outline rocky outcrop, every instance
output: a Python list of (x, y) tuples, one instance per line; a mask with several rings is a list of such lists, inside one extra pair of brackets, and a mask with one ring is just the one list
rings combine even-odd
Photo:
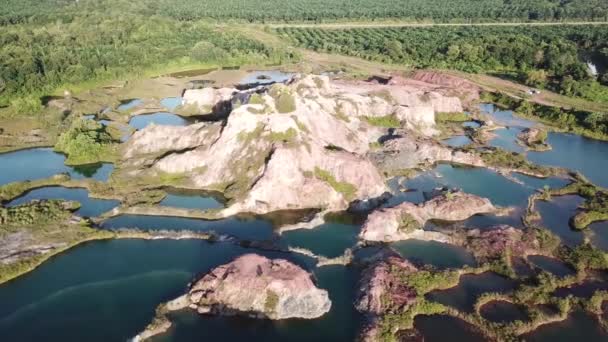
[(209, 87), (208, 88), (196, 89), (188, 89), (184, 91), (182, 98), (182, 109), (188, 111), (192, 111), (193, 114), (206, 115), (224, 111), (230, 109), (230, 103), (234, 94), (238, 92), (235, 88), (222, 88), (218, 89)]
[(364, 224), (359, 236), (361, 240), (374, 241), (395, 241), (415, 238), (426, 240), (433, 240), (443, 242), (450, 242), (452, 238), (442, 233), (421, 230), (425, 223), (429, 220), (460, 221), (477, 214), (493, 212), (497, 210), (488, 199), (458, 191), (443, 194), (423, 203), (417, 205), (409, 202), (405, 202), (397, 206), (378, 210), (371, 213)]
[[(455, 152), (429, 139), (417, 136), (435, 134), (434, 115), (438, 108), (456, 100), (422, 91), (413, 86), (393, 86), (341, 81), (332, 83), (324, 76), (295, 77), (288, 85), (276, 84), (239, 92), (232, 89), (207, 89), (187, 90), (184, 95), (184, 103), (208, 108), (214, 101), (231, 102), (231, 111), (224, 124), (216, 123), (201, 123), (186, 127), (168, 128), (149, 127), (135, 134), (127, 144), (123, 156), (123, 161), (115, 173), (116, 178), (122, 175), (148, 180), (157, 177), (179, 179), (184, 187), (223, 192), (232, 204), (221, 215), (226, 216), (245, 211), (260, 214), (279, 210), (315, 208), (333, 210), (346, 210), (351, 202), (370, 203), (387, 192), (383, 174), (387, 169), (412, 167), (425, 162), (438, 160), (476, 165), (482, 164), (478, 158), (464, 152)], [(379, 153), (371, 153), (388, 135), (387, 123), (394, 125), (395, 121), (401, 125), (400, 138), (387, 141)]]
[(416, 267), (407, 261), (401, 258), (398, 254), (385, 251), (383, 255), (377, 261), (372, 263), (363, 271), (359, 285), (355, 306), (357, 310), (366, 316), (367, 323), (360, 336), (359, 340), (373, 342), (378, 340), (378, 324), (381, 317), (392, 309), (398, 309), (404, 311), (416, 301), (417, 295), (415, 290), (407, 285), (400, 277), (417, 271)]
[(514, 256), (523, 257), (527, 255), (540, 253), (540, 243), (535, 235), (531, 230), (524, 230), (505, 225), (502, 225), (482, 230), (478, 229), (467, 230), (466, 232), (460, 232), (453, 234), (453, 243), (463, 246), (473, 254), (479, 262), (486, 262), (504, 257), (509, 253)]
[(518, 137), (519, 141), (524, 145), (533, 150), (539, 151), (543, 151), (550, 150), (551, 146), (546, 143), (547, 136), (547, 132), (543, 129), (537, 128), (527, 128), (522, 130)]
[(327, 291), (317, 288), (314, 283), (310, 274), (298, 266), (288, 261), (281, 259), (272, 260), (256, 254), (245, 254), (227, 264), (216, 267), (193, 284), (187, 294), (159, 306), (155, 319), (145, 330), (137, 336), (135, 340), (143, 340), (168, 330), (171, 324), (165, 316), (169, 312), (188, 308), (196, 311), (200, 314), (243, 315), (255, 318), (263, 318), (277, 320), (294, 318), (313, 319), (320, 317), (330, 310), (331, 304)]
[(254, 254), (247, 254), (236, 259), (228, 264), (217, 267), (204, 276), (193, 285), (187, 295), (188, 308), (196, 309), (199, 313), (228, 314), (242, 314), (260, 318), (279, 319), (298, 318), (313, 319), (321, 316), (328, 312), (331, 306), (327, 291), (319, 289), (314, 285), (310, 274), (294, 264), (282, 259), (271, 260), (265, 257)]
[(310, 274), (294, 264), (282, 259), (273, 260), (254, 254), (248, 254), (240, 257), (228, 264), (217, 267), (197, 281), (191, 288), (187, 295), (189, 307), (202, 314), (210, 313), (217, 314), (243, 314), (260, 318), (280, 319), (297, 318), (313, 319), (321, 316), (328, 312), (331, 306), (327, 291), (319, 289), (314, 285)]
[(416, 168), (422, 165), (434, 164), (438, 162), (446, 162), (481, 167), (485, 166), (484, 162), (478, 154), (473, 153), (460, 150), (455, 150), (445, 146), (432, 139), (421, 137), (405, 131), (396, 131), (383, 145), (381, 149), (369, 152), (368, 155), (372, 161), (380, 170), (389, 175), (395, 174), (399, 174), (401, 170)]

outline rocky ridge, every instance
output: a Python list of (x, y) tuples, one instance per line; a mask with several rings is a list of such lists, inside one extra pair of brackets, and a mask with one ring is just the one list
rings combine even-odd
[[(388, 161), (379, 157), (395, 151), (401, 155), (399, 168), (408, 168), (423, 162), (446, 161), (477, 165), (483, 164), (479, 158), (465, 152), (455, 152), (423, 136), (435, 134), (434, 113), (440, 110), (461, 111), (462, 107), (457, 97), (449, 97), (437, 92), (421, 92), (410, 86), (390, 86), (340, 82), (331, 83), (325, 76), (304, 76), (286, 85), (278, 84), (240, 91), (231, 88), (186, 90), (184, 94), (184, 102), (202, 112), (230, 101), (231, 110), (225, 122), (205, 122), (183, 127), (169, 127), (151, 126), (134, 134), (123, 150), (123, 158), (117, 174), (127, 180), (135, 178), (144, 179), (166, 178), (177, 179), (182, 187), (221, 191), (232, 201), (221, 215), (228, 216), (241, 212), (261, 214), (279, 210), (314, 208), (333, 210), (345, 210), (354, 199), (366, 202), (381, 197), (389, 190), (383, 180)], [(391, 136), (388, 126), (397, 122), (401, 128), (398, 139), (384, 139)], [(381, 151), (377, 154), (373, 145), (383, 142)]]

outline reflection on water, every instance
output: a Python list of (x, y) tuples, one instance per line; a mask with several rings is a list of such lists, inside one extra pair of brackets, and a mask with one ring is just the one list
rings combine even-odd
[(397, 251), (402, 257), (418, 265), (431, 265), (439, 269), (452, 268), (459, 268), (466, 265), (471, 266), (476, 266), (476, 262), (472, 254), (465, 249), (454, 245), (441, 243), (433, 241), (409, 240), (391, 243), (391, 247)]
[(129, 125), (135, 129), (141, 130), (142, 129), (153, 123), (157, 125), (180, 126), (185, 126), (189, 124), (188, 120), (179, 116), (175, 114), (160, 112), (160, 113), (140, 115), (135, 116), (129, 121)]
[(0, 155), (0, 185), (18, 181), (33, 180), (49, 177), (61, 173), (69, 173), (73, 179), (88, 178), (93, 178), (100, 181), (106, 181), (113, 170), (113, 164), (96, 164), (84, 166), (72, 167), (64, 165), (65, 156), (55, 152), (50, 148), (36, 148), (1, 154)]
[(32, 200), (49, 199), (70, 200), (79, 202), (82, 206), (75, 212), (79, 215), (85, 217), (95, 217), (107, 212), (118, 205), (120, 201), (95, 199), (88, 197), (88, 191), (84, 189), (57, 187), (44, 187), (38, 189), (32, 190), (8, 203), (8, 206), (15, 206), (26, 203)]

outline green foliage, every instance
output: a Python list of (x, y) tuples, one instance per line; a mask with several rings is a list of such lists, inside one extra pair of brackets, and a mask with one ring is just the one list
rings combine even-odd
[(400, 217), (399, 224), (399, 231), (406, 233), (412, 232), (418, 229), (421, 229), (422, 227), (419, 222), (414, 219), (410, 214), (406, 213), (402, 213)]
[(590, 75), (584, 62), (578, 55), (585, 54), (597, 54), (608, 46), (608, 28), (601, 26), (572, 26), (530, 27), (482, 26), (470, 27), (443, 27), (363, 28), (333, 29), (288, 27), (278, 29), (279, 34), (288, 37), (300, 46), (318, 51), (348, 55), (386, 63), (397, 63), (423, 68), (455, 69), (473, 73), (490, 72), (507, 77), (518, 75), (518, 80), (534, 87), (545, 87), (562, 93), (566, 95), (582, 97), (591, 101), (608, 102), (608, 87), (602, 85)]
[(286, 143), (293, 142), (297, 136), (297, 131), (293, 128), (289, 128), (289, 129), (283, 132), (271, 132), (269, 136), (269, 139), (273, 142), (284, 142)]
[(548, 171), (540, 167), (529, 162), (524, 155), (514, 152), (507, 151), (499, 148), (496, 148), (489, 152), (482, 153), (481, 157), (487, 165), (497, 167), (526, 172), (545, 174), (549, 172)]
[(438, 112), (435, 117), (437, 122), (439, 123), (446, 122), (463, 122), (470, 121), (471, 119), (467, 114), (463, 112), (455, 113)]
[(74, 120), (69, 129), (60, 136), (55, 146), (55, 150), (67, 154), (66, 164), (73, 165), (94, 163), (101, 161), (111, 161), (113, 158), (114, 146), (112, 137), (106, 130), (105, 126), (93, 120), (81, 119)]
[(269, 290), (266, 291), (265, 309), (264, 309), (266, 313), (270, 313), (275, 312), (276, 308), (277, 304), (278, 306), (279, 299), (278, 295), (273, 291)]
[[(68, 21), (59, 20), (49, 25), (31, 23), (6, 26), (0, 30), (0, 78), (3, 90), (0, 94), (0, 103), (10, 103), (13, 110), (20, 114), (37, 113), (41, 108), (41, 96), (81, 84), (137, 76), (147, 71), (169, 65), (173, 67), (192, 65), (230, 65), (278, 63), (291, 58), (285, 49), (271, 47), (230, 30), (217, 30), (212, 26), (198, 22), (181, 22), (171, 18), (144, 15), (136, 11), (117, 13), (110, 9), (113, 3), (131, 6), (124, 0), (102, 0), (95, 4), (88, 0), (81, 0), (80, 8), (75, 6), (72, 19)], [(133, 1), (134, 8), (143, 5), (147, 0)], [(84, 10), (88, 5), (92, 5), (91, 11)], [(53, 0), (42, 0), (43, 4)]]
[[(5, 0), (0, 18), (0, 25), (28, 21), (46, 21), (51, 22), (56, 19), (71, 20), (80, 12), (92, 12), (104, 9), (113, 14), (136, 13), (146, 16), (166, 16), (186, 21), (208, 18), (223, 22), (227, 20), (236, 20), (250, 22), (285, 21), (311, 21), (362, 20), (389, 18), (397, 18), (412, 21), (466, 22), (509, 21), (554, 21), (570, 19), (575, 20), (600, 20), (608, 16), (608, 7), (603, 0), (581, 0), (570, 2), (543, 0), (521, 0), (505, 1), (483, 0), (455, 0), (447, 3), (441, 0), (331, 0), (327, 1), (309, 0), (300, 1), (296, 0), (210, 0), (202, 1), (180, 0), (81, 0), (77, 2), (66, 0)], [(388, 51), (399, 52), (398, 44), (394, 41), (387, 41)]]
[(431, 291), (438, 289), (446, 289), (457, 285), (459, 281), (459, 276), (458, 272), (450, 270), (440, 271), (434, 271), (423, 270), (408, 274), (402, 277), (404, 282), (409, 286), (415, 289), (418, 295), (423, 295)]
[(608, 269), (608, 259), (607, 254), (596, 248), (590, 244), (586, 243), (587, 244), (582, 244), (571, 250), (565, 251), (563, 256), (563, 260), (571, 264), (579, 271)]
[(275, 101), (276, 110), (280, 113), (290, 113), (296, 110), (296, 105), (295, 98), (290, 89), (285, 86), (281, 84), (274, 84), (269, 91), (269, 95), (273, 97)]
[(387, 116), (375, 117), (366, 116), (365, 119), (370, 125), (379, 127), (392, 128), (396, 128), (400, 127), (400, 123), (399, 121), (395, 116), (391, 115), (385, 115)]
[(42, 225), (70, 217), (72, 211), (77, 210), (80, 205), (76, 202), (67, 202), (56, 200), (51, 200), (49, 201), (32, 202), (30, 203), (8, 208), (0, 207), (0, 225), (4, 225), (7, 227), (13, 225)]
[(322, 169), (316, 166), (314, 172), (315, 177), (327, 183), (336, 191), (342, 194), (347, 201), (352, 201), (355, 197), (357, 192), (357, 188), (352, 184), (347, 182), (343, 182), (337, 181), (333, 175), (328, 171)]

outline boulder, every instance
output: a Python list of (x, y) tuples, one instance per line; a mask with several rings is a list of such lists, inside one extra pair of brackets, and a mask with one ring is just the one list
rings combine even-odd
[[(301, 268), (285, 260), (279, 259), (272, 260), (255, 254), (246, 254), (227, 264), (215, 268), (194, 283), (187, 295), (188, 307), (202, 314), (222, 314), (232, 315), (236, 314), (276, 320), (294, 318), (314, 319), (323, 315), (329, 311), (331, 306), (327, 291), (317, 288), (313, 282), (311, 275)], [(175, 306), (181, 308), (184, 304)]]
[(379, 337), (378, 335), (379, 331), (378, 325), (383, 315), (394, 309), (401, 311), (405, 311), (416, 302), (417, 294), (415, 290), (402, 281), (402, 276), (408, 274), (418, 271), (416, 267), (402, 258), (396, 253), (385, 250), (380, 252), (377, 260), (365, 268), (360, 279), (355, 306), (358, 311), (364, 314), (367, 322), (359, 336), (360, 341), (370, 342), (378, 341)]
[(440, 232), (425, 231), (421, 229), (428, 220), (461, 221), (477, 214), (493, 212), (497, 210), (488, 199), (459, 191), (454, 192), (448, 192), (417, 205), (409, 202), (405, 202), (397, 206), (378, 210), (371, 213), (364, 224), (359, 236), (362, 240), (373, 241), (383, 241), (388, 242), (415, 238), (426, 240), (433, 240), (441, 242), (451, 242), (451, 238)]
[(220, 109), (223, 109), (225, 104), (229, 104), (234, 94), (238, 91), (233, 88), (221, 88), (219, 89), (208, 87), (207, 88), (197, 89), (188, 89), (184, 91), (182, 98), (182, 107), (186, 108), (190, 108), (198, 114), (204, 115), (208, 114), (212, 114)]

